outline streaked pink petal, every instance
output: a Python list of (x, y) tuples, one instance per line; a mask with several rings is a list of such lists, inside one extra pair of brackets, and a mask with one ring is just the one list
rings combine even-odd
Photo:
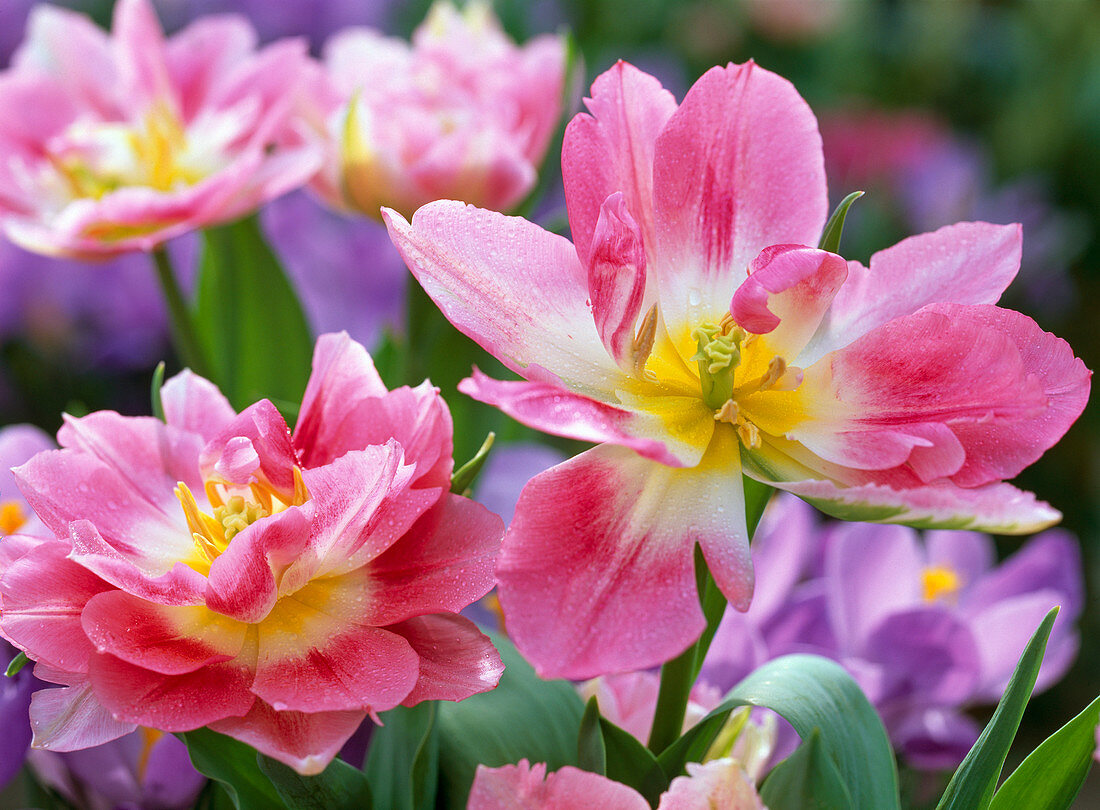
[(112, 28), (112, 39), (117, 49), (116, 54), (124, 96), (136, 104), (149, 104), (157, 100), (177, 102), (172, 93), (165, 56), (165, 37), (149, 0), (119, 0), (115, 7)]
[(470, 621), (461, 616), (449, 614), (436, 614), (417, 617), (386, 628), (405, 637), (419, 657), (419, 676), (413, 691), (401, 702), (408, 707), (425, 700), (444, 700), (457, 701), (495, 688), (504, 670), (504, 666), (492, 642)]
[(622, 191), (626, 207), (639, 225), (644, 245), (650, 256), (654, 256), (653, 173), (655, 145), (659, 134), (676, 109), (676, 100), (655, 78), (620, 60), (592, 82), (591, 97), (584, 102), (591, 114), (578, 114), (567, 127), (562, 148), (562, 171), (571, 232), (582, 261), (587, 263), (592, 252), (592, 242), (603, 202), (613, 193)]
[(532, 478), (522, 493), (505, 540), (497, 572), (502, 603), (510, 636), (543, 677), (581, 678), (648, 667), (666, 660), (683, 650), (703, 629), (694, 580), (693, 547), (699, 542), (714, 576), (731, 601), (744, 610), (752, 593), (752, 577), (741, 501), (741, 480), (734, 438), (732, 457), (721, 453), (724, 466), (707, 459), (696, 469), (671, 468), (652, 462), (626, 449), (605, 444)]
[(646, 286), (646, 254), (639, 228), (627, 207), (621, 192), (615, 192), (603, 203), (593, 236), (592, 253), (587, 265), (589, 294), (596, 327), (609, 353), (628, 374), (634, 368), (634, 354), (632, 347), (635, 337), (635, 324), (641, 309)]
[(486, 594), (494, 585), (494, 569), (504, 529), (501, 519), (476, 502), (448, 493), (386, 551), (372, 560), (366, 570), (368, 581), (366, 587), (373, 597), (364, 608), (364, 620), (376, 625), (389, 625), (424, 613), (457, 612)]
[(238, 436), (229, 440), (214, 467), (215, 472), (228, 482), (235, 484), (246, 485), (250, 482), (253, 473), (259, 469), (260, 465), (259, 456), (248, 437)]
[(245, 409), (202, 449), (199, 459), (204, 479), (216, 475), (216, 466), (233, 440), (240, 436), (249, 439), (260, 460), (259, 469), (254, 473), (257, 480), (271, 485), (290, 502), (294, 492), (293, 468), (298, 465), (299, 461), (291, 441), (290, 431), (281, 415), (272, 403), (265, 398)]
[(304, 713), (289, 711), (276, 711), (262, 700), (257, 700), (251, 710), (242, 717), (230, 717), (209, 724), (212, 730), (231, 736), (288, 765), (304, 775), (315, 775), (323, 770), (366, 717), (366, 713), (353, 711)]
[(471, 790), (466, 810), (571, 810), (582, 807), (598, 807), (602, 810), (647, 810), (649, 805), (641, 795), (629, 787), (597, 774), (566, 766), (547, 776), (545, 764), (531, 765), (525, 758), (517, 765), (508, 765), (496, 768), (479, 764)]
[(130, 664), (107, 654), (97, 654), (92, 656), (89, 678), (97, 698), (118, 720), (172, 732), (192, 730), (226, 717), (242, 716), (248, 712), (256, 698), (249, 690), (251, 679), (250, 667), (234, 661), (210, 665), (194, 672), (177, 675), (164, 675)]
[(612, 391), (623, 374), (604, 349), (587, 306), (588, 290), (587, 276), (572, 245), (565, 239), (549, 233), (526, 221), (448, 201), (438, 201), (418, 209), (411, 225), (394, 212), (382, 212), (394, 243), (418, 280), (451, 322), (517, 373), (529, 379), (554, 383), (561, 382), (588, 395)]
[(686, 767), (689, 775), (676, 777), (660, 799), (658, 810), (707, 810), (712, 807), (724, 810), (766, 810), (752, 782), (738, 761), (728, 757), (709, 761), (704, 764), (688, 763)]
[(1062, 514), (1029, 493), (1003, 483), (967, 489), (943, 481), (919, 488), (899, 490), (883, 485), (870, 484), (842, 488), (828, 481), (771, 482), (773, 485), (802, 497), (825, 513), (844, 520), (902, 523), (922, 528), (967, 529), (1002, 534), (1029, 534), (1058, 523)]
[(675, 327), (718, 319), (753, 259), (768, 245), (785, 244), (815, 245), (825, 222), (827, 203), (821, 141), (812, 112), (788, 81), (751, 63), (712, 68), (693, 85), (657, 140), (653, 173), (654, 205), (660, 262), (659, 297), (666, 322)]
[(847, 276), (847, 264), (839, 256), (820, 250), (793, 245), (779, 245), (766, 248), (754, 259), (747, 278), (734, 293), (729, 310), (739, 326), (752, 333), (769, 335), (768, 345), (790, 363), (794, 361), (815, 331)]
[(165, 606), (141, 599), (121, 591), (107, 591), (88, 600), (81, 617), (82, 627), (98, 652), (107, 653), (142, 668), (168, 675), (177, 675), (192, 672), (208, 665), (232, 659), (241, 652), (248, 626), (212, 611), (204, 606)]
[(199, 18), (178, 32), (167, 42), (165, 55), (168, 74), (177, 91), (183, 120), (189, 121), (212, 101), (211, 97), (218, 85), (238, 62), (246, 61), (257, 45), (257, 34), (247, 18), (230, 15), (217, 15)]
[(219, 434), (236, 417), (236, 413), (226, 398), (213, 383), (187, 369), (167, 380), (161, 388), (161, 399), (167, 423), (181, 430), (198, 434), (205, 441), (209, 441)]
[(848, 280), (835, 298), (829, 313), (802, 359), (807, 366), (827, 353), (844, 346), (871, 330), (896, 318), (908, 316), (929, 303), (994, 304), (1016, 274), (1020, 266), (1022, 235), (1020, 225), (996, 225), (980, 222), (951, 224), (934, 232), (911, 237), (871, 256), (870, 269), (856, 262), (850, 262)]
[(42, 688), (31, 695), (30, 721), (34, 736), (33, 747), (56, 751), (69, 751), (83, 749), (112, 741), (134, 730), (135, 724), (117, 720), (96, 698), (89, 683), (83, 676), (50, 672), (39, 665), (36, 669), (36, 676), (47, 679), (52, 675), (61, 678), (66, 685), (59, 688)]

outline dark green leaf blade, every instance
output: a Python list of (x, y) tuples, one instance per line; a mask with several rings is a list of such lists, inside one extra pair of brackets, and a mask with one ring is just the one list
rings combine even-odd
[(847, 195), (838, 205), (827, 221), (818, 248), (838, 254), (842, 234), (848, 211), (854, 201), (863, 195), (864, 191), (856, 191)]
[(989, 810), (1012, 810), (1016, 808), (1042, 807), (1046, 810), (1061, 810), (1070, 808), (1086, 777), (1092, 764), (1095, 745), (1095, 730), (1100, 719), (1100, 698), (1096, 698), (1089, 706), (1036, 748), (1016, 769), (1001, 786), (994, 796)]
[(1057, 607), (1048, 613), (1024, 650), (1006, 689), (989, 723), (952, 777), (938, 805), (936, 810), (986, 810), (990, 805), (999, 776), (1034, 685), (1041, 664), (1046, 643), (1058, 612)]
[(823, 752), (819, 729), (814, 729), (808, 738), (789, 757), (774, 768), (761, 788), (761, 798), (767, 807), (777, 810), (846, 810), (854, 805), (852, 799), (832, 760)]
[(195, 321), (203, 351), (211, 365), (213, 380), (239, 410), (263, 397), (291, 402), (300, 402), (310, 371), (313, 341), (302, 307), (279, 261), (263, 237), (256, 216), (205, 230), (195, 306)]
[(341, 760), (335, 758), (320, 775), (304, 776), (281, 762), (260, 754), (257, 758), (259, 769), (267, 776), (286, 805), (291, 810), (371, 810), (373, 804), (370, 789), (364, 774)]
[(652, 806), (656, 806), (661, 793), (668, 788), (670, 779), (664, 772), (655, 756), (647, 747), (628, 732), (606, 719), (601, 717), (599, 721), (606, 754), (606, 776), (615, 781), (628, 785), (641, 793)]
[(384, 725), (373, 730), (365, 771), (378, 807), (396, 810), (421, 810), (434, 807), (438, 773), (438, 739), (436, 723), (437, 705), (433, 702), (425, 702), (411, 708), (399, 706), (380, 715)]
[(578, 737), (578, 768), (602, 775), (606, 775), (606, 751), (600, 725), (600, 715), (597, 700), (594, 695), (587, 702), (580, 726)]
[(270, 780), (258, 767), (256, 750), (243, 743), (205, 728), (177, 734), (187, 747), (193, 765), (201, 773), (221, 783), (238, 810), (285, 810), (287, 806)]

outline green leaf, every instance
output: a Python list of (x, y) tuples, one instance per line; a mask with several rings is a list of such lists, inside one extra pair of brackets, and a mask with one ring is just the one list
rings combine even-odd
[(255, 749), (243, 743), (205, 728), (176, 734), (187, 747), (193, 765), (198, 771), (222, 784), (238, 810), (290, 810), (268, 777), (260, 770)]
[(506, 638), (490, 633), (507, 668), (496, 690), (456, 702), (440, 702), (438, 706), (440, 799), (438, 806), (457, 809), (464, 808), (478, 763), (492, 768), (515, 763), (524, 758), (533, 763), (545, 762), (551, 772), (565, 765), (577, 766), (577, 743), (583, 708), (582, 701), (571, 684), (564, 680), (546, 681), (539, 678)]
[(606, 752), (606, 776), (615, 781), (628, 785), (641, 793), (652, 806), (656, 805), (661, 793), (667, 788), (670, 780), (663, 770), (654, 754), (642, 743), (632, 735), (601, 716), (599, 723)]
[(378, 807), (396, 810), (424, 810), (434, 807), (438, 775), (438, 736), (436, 732), (436, 702), (425, 702), (411, 708), (399, 706), (380, 715), (384, 725), (373, 730), (365, 770)]
[(162, 422), (166, 421), (161, 394), (161, 389), (163, 385), (165, 373), (165, 364), (163, 360), (157, 364), (153, 372), (151, 384), (151, 407), (153, 416)]
[(1025, 648), (1006, 689), (990, 721), (951, 779), (938, 805), (936, 810), (986, 810), (990, 805), (998, 779), (1038, 673), (1049, 634), (1059, 610), (1055, 607), (1047, 615)]
[(242, 409), (261, 398), (300, 402), (310, 371), (313, 341), (304, 313), (279, 261), (263, 237), (256, 217), (250, 217), (228, 225), (207, 229), (203, 234), (203, 246), (195, 308), (195, 322), (201, 345), (211, 367), (213, 380), (236, 408)]
[(854, 201), (863, 195), (864, 191), (857, 191), (849, 194), (840, 202), (826, 223), (819, 245), (820, 249), (834, 253), (838, 253), (842, 234), (848, 210)]
[(5, 671), (6, 677), (13, 677), (19, 673), (30, 660), (23, 651), (19, 651), (15, 657), (10, 661)]
[(1095, 731), (1100, 719), (1100, 697), (1046, 740), (1025, 759), (997, 791), (990, 806), (990, 810), (1012, 810), (1016, 808), (1043, 808), (1047, 810), (1058, 810), (1070, 808), (1090, 769), (1096, 744)]
[(761, 789), (761, 798), (766, 806), (774, 810), (846, 810), (853, 806), (853, 801), (834, 763), (823, 750), (820, 730), (815, 728), (808, 737), (791, 755), (772, 770)]
[(489, 432), (475, 455), (452, 474), (450, 492), (461, 495), (467, 491), (476, 479), (489, 455), (495, 439), (495, 433)]
[(597, 700), (594, 695), (587, 702), (581, 722), (578, 737), (578, 767), (584, 770), (602, 775), (606, 775), (606, 751), (600, 725), (600, 714)]
[(269, 779), (282, 799), (290, 810), (370, 810), (373, 806), (371, 792), (364, 773), (338, 759), (333, 759), (321, 774), (313, 776), (303, 776), (285, 764), (259, 753), (256, 757), (260, 771)]

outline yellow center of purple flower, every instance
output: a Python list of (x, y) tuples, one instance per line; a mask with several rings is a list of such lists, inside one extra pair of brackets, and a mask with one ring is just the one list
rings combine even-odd
[(28, 517), (22, 504), (18, 501), (10, 500), (0, 502), (0, 535), (9, 535), (14, 533), (20, 529), (27, 521)]
[(959, 573), (950, 567), (943, 565), (925, 567), (922, 573), (922, 583), (923, 597), (926, 602), (935, 602), (940, 601), (951, 602), (956, 600), (963, 583)]

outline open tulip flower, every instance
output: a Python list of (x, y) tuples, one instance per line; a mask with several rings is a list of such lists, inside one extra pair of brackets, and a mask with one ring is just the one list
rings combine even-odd
[(55, 537), (11, 537), (24, 552), (0, 568), (0, 634), (36, 661), (35, 675), (62, 687), (38, 691), (30, 708), (36, 746), (59, 750), (81, 749), (115, 738), (140, 725), (175, 732), (207, 727), (237, 738), (305, 773), (319, 773), (367, 715), (429, 699), (458, 700), (494, 687), (504, 667), (490, 641), (457, 612), (489, 591), (504, 524), (481, 505), (450, 493), (453, 427), (445, 404), (430, 384), (387, 392), (364, 349), (344, 335), (325, 335), (317, 342), (313, 370), (293, 436), (272, 404), (264, 399), (237, 415), (213, 385), (187, 371), (167, 382), (161, 391), (166, 421), (101, 412), (67, 421), (57, 436), (62, 449), (39, 453), (15, 472), (23, 494)]
[(698, 545), (720, 589), (737, 608), (747, 608), (753, 588), (741, 475), (796, 493), (838, 518), (1027, 533), (1057, 521), (1059, 512), (1005, 483), (1059, 439), (1086, 405), (1090, 373), (1065, 342), (1041, 330), (1030, 318), (994, 305), (1019, 268), (1021, 235), (1019, 227), (967, 222), (908, 239), (873, 256), (869, 268), (818, 248), (828, 208), (820, 138), (814, 116), (789, 82), (751, 63), (709, 70), (679, 104), (655, 79), (622, 62), (596, 79), (587, 107), (567, 128), (562, 167), (573, 243), (525, 221), (446, 200), (427, 204), (408, 222), (393, 210), (385, 213), (391, 236), (420, 282), (452, 322), (525, 380), (497, 382), (476, 371), (461, 390), (538, 429), (600, 445), (533, 478), (521, 496), (498, 563), (499, 595), (511, 637), (543, 676), (584, 677), (651, 666), (682, 652), (704, 629), (693, 572), (693, 548)]
[(119, 0), (109, 36), (84, 16), (43, 4), (32, 12), (28, 37), (13, 59), (12, 67), (0, 76), (0, 222), (7, 237), (27, 249), (46, 254), (90, 258), (153, 248), (180, 233), (242, 217), (277, 195), (304, 184), (320, 166), (320, 151), (295, 130), (297, 95), (313, 70), (304, 41), (281, 41), (256, 52), (256, 35), (248, 21), (231, 15), (198, 21), (166, 41), (148, 0)]
[(474, 0), (460, 12), (451, 2), (437, 2), (413, 36), (412, 45), (365, 28), (346, 28), (326, 44), (324, 61), (331, 85), (321, 107), (332, 148), (324, 170), (313, 185), (329, 203), (377, 217), (383, 204), (409, 214), (425, 202), (443, 198), (458, 199), (502, 211), (519, 203), (534, 187), (539, 167), (561, 115), (566, 66), (565, 39), (542, 35), (520, 48), (505, 35), (487, 3)]

